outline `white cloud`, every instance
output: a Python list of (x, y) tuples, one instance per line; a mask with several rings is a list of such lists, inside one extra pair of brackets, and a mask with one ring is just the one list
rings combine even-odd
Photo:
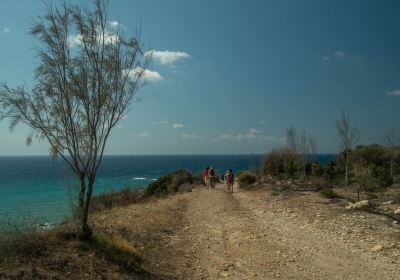
[(183, 133), (182, 136), (183, 139), (198, 139), (199, 137), (198, 135), (194, 134), (187, 133)]
[(152, 124), (154, 126), (167, 125), (169, 122), (167, 120), (163, 120), (161, 121), (153, 121)]
[(342, 51), (336, 51), (332, 54), (336, 57), (339, 58), (344, 58), (345, 57), (345, 53)]
[(336, 51), (335, 50), (332, 54), (325, 56), (324, 55), (322, 59), (325, 61), (329, 61), (333, 59), (345, 59), (343, 58), (349, 57), (349, 55), (340, 50)]
[(110, 27), (115, 29), (119, 27), (120, 26), (122, 26), (122, 24), (121, 24), (117, 21), (109, 21), (108, 23)]
[(146, 57), (147, 56), (151, 55), (154, 60), (163, 65), (172, 65), (178, 60), (185, 58), (189, 58), (190, 56), (189, 54), (185, 52), (175, 51), (160, 51), (152, 50), (145, 53)]
[(163, 80), (163, 77), (156, 71), (154, 71), (146, 69), (145, 71), (144, 69), (144, 75), (143, 73), (142, 79), (145, 81), (155, 82), (158, 81)]
[(184, 126), (184, 124), (180, 123), (174, 123), (172, 127), (175, 128), (183, 128)]
[(3, 27), (2, 32), (5, 34), (9, 33), (11, 30), (9, 27)]
[(233, 140), (237, 138), (233, 135), (231, 134), (230, 134), (221, 134), (219, 137), (219, 138), (224, 139)]
[(68, 36), (68, 43), (70, 47), (74, 47), (79, 46), (82, 44), (82, 36), (79, 34), (75, 34), (77, 35), (72, 35)]
[(392, 96), (400, 96), (400, 89), (396, 89), (398, 90), (393, 90), (385, 92), (387, 93), (387, 95)]
[(136, 136), (142, 138), (146, 138), (150, 136), (151, 135), (147, 132), (143, 132), (136, 134)]
[[(104, 37), (104, 42), (106, 44), (111, 44), (115, 43), (119, 41), (119, 37), (115, 34), (109, 31), (105, 30), (103, 35), (97, 40), (102, 43)], [(74, 34), (76, 35), (72, 35), (68, 36), (68, 43), (71, 48), (79, 46), (83, 44), (82, 41), (82, 35), (80, 34)], [(101, 30), (98, 31), (101, 32)]]
[[(142, 78), (140, 78), (144, 81), (154, 82), (158, 81), (163, 80), (163, 78), (157, 71), (153, 71), (148, 69), (143, 70), (142, 68), (138, 67), (133, 69), (129, 72), (129, 77), (132, 79), (136, 79), (138, 74), (142, 71), (143, 71)], [(125, 70), (124, 73), (125, 75), (127, 72), (127, 70)]]
[(271, 136), (263, 135), (262, 131), (252, 128), (251, 127), (250, 131), (244, 133), (234, 134), (230, 134), (228, 133), (219, 135), (219, 138), (224, 140), (241, 141), (253, 141), (261, 142), (263, 141), (277, 143), (283, 143), (285, 139)]
[(261, 131), (254, 128), (251, 128), (250, 131), (250, 133), (255, 134), (260, 134), (261, 132)]

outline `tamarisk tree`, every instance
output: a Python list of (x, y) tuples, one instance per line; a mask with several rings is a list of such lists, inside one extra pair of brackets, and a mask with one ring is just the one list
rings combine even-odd
[(341, 142), (341, 148), (345, 155), (345, 188), (348, 184), (349, 164), (350, 153), (354, 146), (359, 140), (359, 132), (356, 126), (353, 126), (350, 121), (349, 115), (342, 113), (341, 117), (336, 122), (336, 126)]
[(393, 168), (397, 151), (396, 152), (396, 147), (399, 143), (399, 138), (397, 134), (397, 130), (395, 126), (393, 126), (393, 127), (387, 130), (386, 129), (385, 140), (386, 144), (389, 149), (390, 157), (390, 176), (393, 181)]
[(23, 86), (12, 88), (3, 83), (0, 87), (0, 119), (9, 118), (11, 131), (19, 123), (25, 123), (32, 130), (27, 138), (27, 144), (31, 143), (33, 138), (45, 139), (49, 143), (51, 156), (60, 156), (72, 170), (80, 182), (78, 202), (77, 204), (83, 237), (90, 237), (92, 232), (88, 224), (88, 216), (96, 175), (102, 159), (106, 143), (112, 130), (126, 114), (139, 88), (151, 57), (145, 55), (141, 45), (139, 31), (134, 37), (127, 39), (122, 35), (121, 28), (112, 29), (107, 18), (108, 1), (94, 0), (92, 8), (83, 8), (65, 1), (59, 7), (52, 3), (46, 5), (46, 13), (33, 24), (29, 33), (40, 41), (37, 51), (39, 61), (36, 71), (34, 86), (29, 90)]

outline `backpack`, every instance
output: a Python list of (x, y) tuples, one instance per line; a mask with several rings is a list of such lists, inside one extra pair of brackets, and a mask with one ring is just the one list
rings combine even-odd
[(234, 182), (233, 181), (233, 173), (228, 173), (227, 177), (227, 181), (230, 183)]
[(210, 176), (214, 176), (214, 169), (210, 169)]

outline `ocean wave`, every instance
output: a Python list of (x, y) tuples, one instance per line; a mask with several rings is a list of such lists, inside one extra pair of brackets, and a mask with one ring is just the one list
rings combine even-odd
[(135, 180), (145, 180), (148, 178), (142, 177), (135, 177), (131, 179)]

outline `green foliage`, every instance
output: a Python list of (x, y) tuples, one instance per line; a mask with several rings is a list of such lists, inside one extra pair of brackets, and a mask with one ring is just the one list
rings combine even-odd
[(170, 194), (175, 193), (181, 191), (189, 191), (193, 182), (193, 177), (191, 173), (185, 170), (179, 170), (164, 176), (160, 177), (157, 181), (153, 182), (149, 185), (145, 191), (145, 196), (161, 196)]
[(285, 156), (283, 163), (284, 164), (283, 168), (285, 173), (292, 179), (294, 179), (295, 175), (301, 170), (301, 164), (298, 159), (296, 154), (289, 152), (291, 153), (286, 153)]
[(371, 173), (370, 177), (374, 179), (374, 184), (366, 187), (369, 191), (373, 191), (377, 188), (382, 187), (387, 188), (393, 184), (393, 179), (390, 175), (390, 157), (393, 149), (390, 149), (380, 145), (374, 144), (366, 146), (359, 146), (354, 150), (353, 155), (353, 160), (354, 164), (358, 167), (361, 165), (369, 167)]
[(244, 187), (254, 183), (257, 181), (257, 176), (253, 173), (249, 171), (243, 171), (237, 176), (237, 180), (239, 187)]
[(337, 162), (339, 161), (335, 160), (327, 163), (323, 168), (323, 177), (328, 184), (331, 185), (335, 183), (340, 179), (342, 178), (344, 174), (341, 169), (338, 165)]
[(322, 189), (320, 193), (321, 196), (328, 199), (333, 199), (338, 197), (338, 195), (336, 194), (332, 188), (324, 188), (326, 189)]

